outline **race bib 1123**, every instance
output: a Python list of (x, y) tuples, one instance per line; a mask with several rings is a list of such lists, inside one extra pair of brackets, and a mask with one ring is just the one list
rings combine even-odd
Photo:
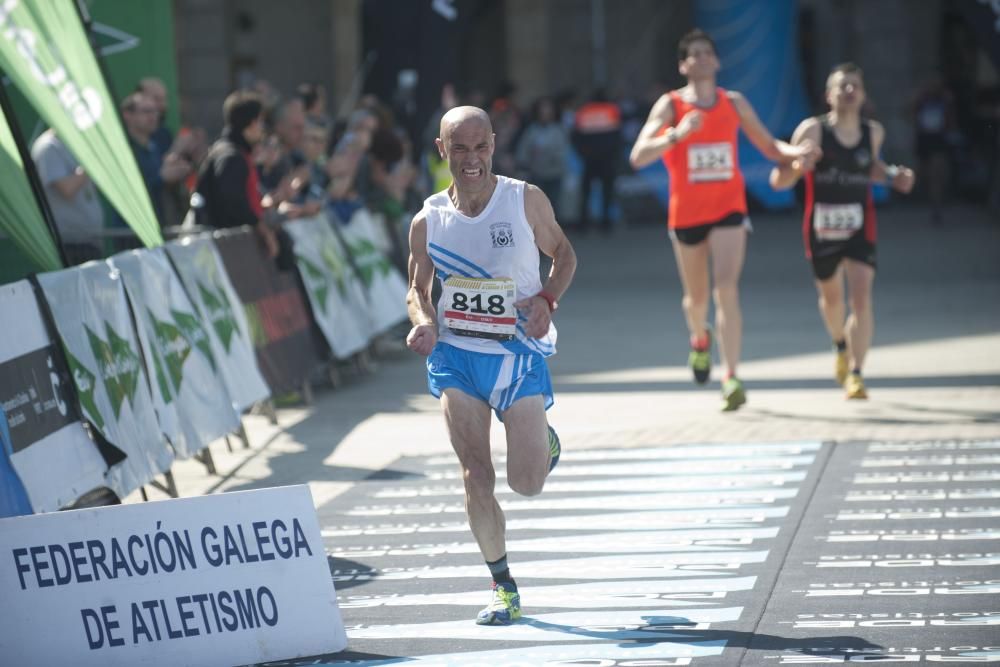
[(822, 241), (842, 241), (849, 238), (862, 228), (864, 221), (864, 211), (861, 203), (835, 204), (815, 203), (813, 217), (813, 225), (817, 240)]

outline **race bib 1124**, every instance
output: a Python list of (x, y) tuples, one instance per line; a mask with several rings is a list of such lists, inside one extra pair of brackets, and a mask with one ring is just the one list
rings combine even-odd
[(693, 182), (722, 181), (732, 179), (734, 172), (734, 157), (732, 144), (727, 142), (720, 143), (692, 144), (688, 146), (688, 181)]

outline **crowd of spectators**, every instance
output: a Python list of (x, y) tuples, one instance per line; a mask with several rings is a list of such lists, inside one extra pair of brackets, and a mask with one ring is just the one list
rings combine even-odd
[[(559, 215), (565, 215), (563, 189), (571, 164), (572, 147), (585, 156), (584, 165), (611, 163), (585, 172), (601, 180), (603, 193), (613, 193), (613, 176), (622, 159), (590, 156), (591, 130), (572, 109), (571, 95), (541, 97), (526, 112), (515, 103), (513, 86), (507, 86), (491, 99), (477, 91), (459, 96), (449, 84), (442, 92), (441, 104), (420, 136), (412, 136), (397, 119), (393, 108), (372, 95), (362, 95), (342, 118), (331, 115), (326, 90), (316, 83), (301, 83), (288, 95), (262, 79), (249, 90), (236, 91), (227, 98), (223, 111), (225, 127), (212, 143), (201, 128), (181, 127), (176, 133), (167, 125), (168, 93), (161, 79), (146, 77), (119, 103), (123, 127), (162, 230), (168, 239), (193, 228), (221, 228), (249, 225), (257, 229), (266, 250), (282, 264), (288, 261), (287, 237), (280, 231), (282, 221), (325, 213), (333, 221), (346, 225), (361, 208), (377, 214), (385, 223), (386, 251), (405, 270), (407, 224), (426, 196), (447, 186), (451, 178), (434, 145), (441, 114), (459, 104), (473, 104), (488, 109), (497, 135), (494, 172), (531, 181), (546, 191)], [(104, 202), (85, 171), (50, 130), (37, 139), (32, 151), (71, 263), (79, 263), (139, 244), (120, 215)], [(577, 203), (570, 217), (576, 218), (582, 207)]]
[[(248, 224), (256, 226), (269, 253), (288, 262), (287, 240), (281, 232), (281, 221), (324, 213), (333, 221), (346, 225), (361, 208), (376, 213), (385, 223), (386, 250), (405, 271), (407, 224), (426, 196), (447, 186), (451, 177), (434, 144), (442, 113), (459, 104), (479, 105), (488, 111), (496, 134), (495, 173), (528, 180), (546, 191), (560, 221), (568, 230), (587, 231), (592, 210), (599, 215), (602, 229), (610, 231), (614, 215), (615, 180), (625, 167), (624, 147), (631, 144), (651, 104), (666, 88), (653, 85), (645, 95), (610, 99), (598, 90), (584, 97), (571, 92), (539, 97), (527, 109), (518, 106), (515, 86), (506, 84), (492, 98), (477, 90), (459, 94), (451, 84), (441, 90), (441, 103), (417, 137), (398, 122), (394, 108), (372, 95), (363, 95), (340, 117), (334, 117), (324, 86), (304, 82), (286, 95), (265, 80), (227, 98), (223, 133), (212, 145), (201, 128), (183, 127), (174, 133), (166, 124), (168, 97), (163, 81), (147, 76), (120, 103), (124, 128), (159, 221), (168, 238), (192, 223), (217, 228)], [(38, 138), (31, 149), (70, 262), (79, 263), (137, 243), (118, 214), (105, 204), (84, 170), (50, 129)], [(930, 181), (945, 184), (927, 193), (936, 220), (947, 195), (948, 165), (953, 159), (956, 131), (953, 101), (942, 86), (927, 86), (915, 102), (916, 149), (926, 172), (942, 175)]]

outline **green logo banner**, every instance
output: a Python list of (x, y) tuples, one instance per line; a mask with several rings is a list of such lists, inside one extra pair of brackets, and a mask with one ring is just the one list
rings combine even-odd
[(243, 306), (236, 294), (214, 242), (209, 235), (164, 244), (164, 248), (189, 296), (194, 318), (174, 317), (175, 321), (191, 343), (209, 359), (213, 372), (219, 375), (237, 413), (241, 412), (269, 395), (270, 391), (260, 371), (251, 339), (251, 327)]
[(370, 304), (370, 315), (375, 333), (380, 334), (407, 319), (405, 300), (408, 289), (406, 280), (381, 249), (379, 241), (380, 234), (379, 229), (383, 224), (382, 218), (362, 209), (355, 213), (348, 224), (340, 228), (343, 237), (367, 291)]
[(201, 352), (209, 363), (213, 371), (217, 370), (216, 365), (216, 361), (211, 349), (211, 345), (206, 332), (202, 326), (200, 320), (191, 314), (172, 309), (170, 312), (176, 325), (180, 330), (190, 345), (192, 345)]
[(1, 0), (0, 5), (0, 67), (65, 143), (104, 194), (147, 247), (162, 244), (162, 238), (152, 205), (117, 112), (117, 106), (111, 98), (79, 17), (72, 1), (30, 0)]
[(127, 399), (132, 406), (137, 388), (139, 373), (139, 357), (132, 349), (128, 341), (117, 334), (108, 322), (105, 322), (107, 341), (98, 336), (89, 326), (83, 324), (93, 353), (100, 369), (101, 377), (116, 417), (120, 417), (122, 406)]
[(239, 328), (230, 303), (221, 287), (214, 285), (207, 286), (199, 280), (197, 283), (202, 302), (208, 310), (208, 317), (216, 331), (228, 354), (230, 352), (233, 336), (239, 333)]
[(148, 316), (153, 326), (157, 344), (163, 355), (169, 376), (175, 390), (179, 392), (183, 377), (183, 366), (192, 349), (190, 344), (179, 327), (174, 324), (157, 319), (151, 310), (147, 310)]
[(350, 268), (344, 248), (324, 215), (287, 222), (285, 227), (293, 239), (297, 266), (313, 310), (314, 317), (336, 358), (344, 360), (367, 346), (372, 334), (372, 324), (369, 317), (370, 306), (365, 287), (357, 273)]
[(192, 457), (211, 441), (238, 428), (239, 423), (228, 393), (217, 373), (214, 354), (204, 324), (192, 313), (193, 307), (163, 248), (125, 251), (112, 257), (110, 261), (120, 274), (137, 320), (138, 348), (142, 350), (147, 375), (155, 377), (151, 398), (160, 427), (179, 458)]

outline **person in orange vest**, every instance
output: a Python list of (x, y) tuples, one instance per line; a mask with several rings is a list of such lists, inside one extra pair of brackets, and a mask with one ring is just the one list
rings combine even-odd
[(574, 115), (574, 125), (571, 137), (572, 145), (583, 161), (583, 172), (581, 184), (581, 207), (579, 224), (581, 231), (588, 231), (590, 226), (589, 203), (593, 179), (600, 180), (602, 199), (602, 228), (606, 233), (611, 231), (611, 209), (615, 199), (614, 186), (621, 149), (621, 111), (617, 104), (609, 101), (602, 90), (597, 90), (591, 99), (580, 107)]
[(710, 378), (712, 334), (707, 319), (710, 284), (716, 307), (715, 329), (725, 370), (722, 386), (723, 411), (734, 411), (746, 402), (746, 390), (736, 374), (741, 351), (742, 327), (738, 283), (744, 260), (747, 234), (750, 228), (743, 178), (737, 156), (737, 136), (740, 128), (766, 158), (784, 164), (799, 159), (811, 166), (820, 156), (819, 148), (809, 141), (795, 146), (773, 138), (742, 93), (723, 89), (715, 83), (720, 64), (712, 38), (697, 28), (680, 39), (678, 51), (679, 71), (687, 80), (686, 86), (662, 95), (654, 105), (630, 153), (630, 164), (637, 169), (662, 159), (671, 177), (668, 227), (684, 291), (683, 308), (690, 335), (691, 350), (688, 361), (697, 383), (706, 383)]

